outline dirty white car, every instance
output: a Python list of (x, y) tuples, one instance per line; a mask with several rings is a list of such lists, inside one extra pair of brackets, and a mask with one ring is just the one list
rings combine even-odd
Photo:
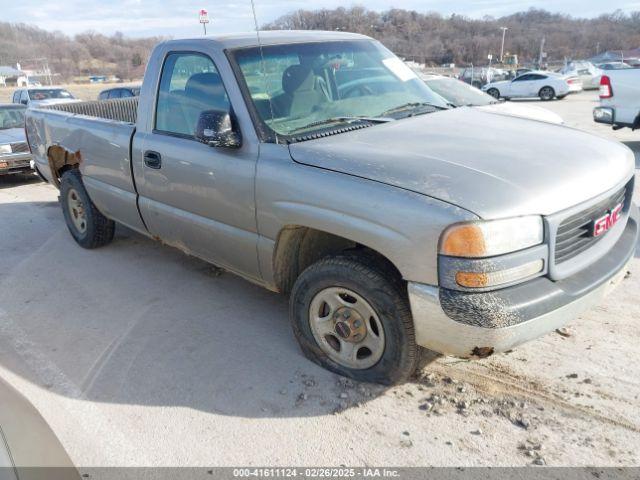
[(482, 90), (495, 98), (503, 98), (507, 100), (514, 98), (532, 98), (539, 97), (541, 100), (546, 101), (565, 98), (568, 94), (581, 91), (583, 86), (577, 77), (565, 77), (561, 75), (550, 72), (540, 71), (534, 71), (519, 76), (512, 80), (488, 83), (482, 87)]
[(547, 109), (520, 103), (519, 104), (502, 102), (468, 84), (453, 78), (432, 74), (422, 74), (421, 77), (430, 89), (445, 99), (448, 104), (455, 107), (473, 107), (487, 112), (524, 118), (558, 124), (564, 124), (563, 118)]

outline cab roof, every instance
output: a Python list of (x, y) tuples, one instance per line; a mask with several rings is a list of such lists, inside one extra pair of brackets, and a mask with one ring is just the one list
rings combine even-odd
[(275, 30), (271, 31), (259, 31), (260, 43), (259, 45), (256, 32), (233, 33), (178, 40), (168, 40), (165, 44), (180, 43), (187, 41), (198, 41), (206, 40), (215, 42), (221, 49), (231, 49), (249, 47), (255, 47), (260, 45), (271, 45), (312, 42), (355, 40), (371, 40), (371, 38), (364, 35), (346, 32), (332, 31), (312, 31), (290, 30)]

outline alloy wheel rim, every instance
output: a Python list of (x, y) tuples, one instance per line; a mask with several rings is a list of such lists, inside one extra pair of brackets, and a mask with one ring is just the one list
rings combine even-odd
[(309, 322), (313, 336), (320, 348), (335, 362), (343, 366), (353, 369), (368, 369), (377, 363), (383, 355), (385, 346), (385, 335), (382, 323), (374, 309), (363, 297), (349, 289), (338, 287), (330, 287), (322, 290), (316, 294), (311, 302), (309, 310)]

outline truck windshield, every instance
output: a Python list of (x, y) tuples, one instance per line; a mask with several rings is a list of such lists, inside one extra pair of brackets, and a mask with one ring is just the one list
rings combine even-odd
[(23, 128), (25, 121), (25, 107), (6, 107), (4, 108), (0, 108), (0, 130), (15, 128)]
[(382, 116), (396, 119), (415, 114), (419, 111), (425, 113), (425, 106), (433, 105), (429, 112), (448, 107), (442, 98), (431, 91), (410, 68), (378, 42), (365, 40), (306, 43), (264, 46), (261, 53), (259, 47), (236, 50), (234, 56), (244, 77), (250, 96), (262, 121), (279, 135), (310, 134), (315, 130), (326, 129), (328, 124), (360, 118), (371, 119)]
[(67, 90), (61, 89), (30, 89), (29, 92), (29, 98), (32, 100), (62, 99), (73, 99), (74, 97)]

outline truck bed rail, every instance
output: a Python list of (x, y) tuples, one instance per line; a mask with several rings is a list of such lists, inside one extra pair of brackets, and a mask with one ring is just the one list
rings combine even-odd
[(133, 124), (135, 124), (137, 117), (138, 97), (132, 97), (130, 98), (92, 101), (59, 104), (43, 107), (49, 109), (67, 112), (73, 114), (82, 115)]

